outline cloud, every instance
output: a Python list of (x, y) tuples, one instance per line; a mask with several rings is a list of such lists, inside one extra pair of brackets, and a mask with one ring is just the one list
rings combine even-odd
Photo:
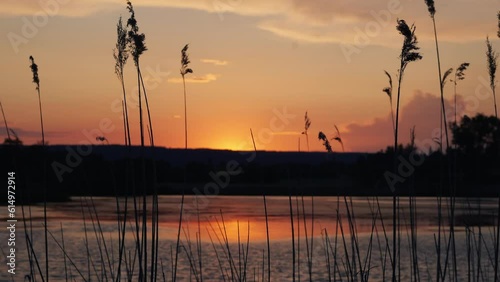
[[(199, 76), (186, 76), (185, 78), (185, 82), (188, 83), (208, 83), (214, 81), (216, 81), (218, 77), (218, 75), (212, 74), (210, 73), (205, 75)], [(167, 81), (171, 83), (183, 83), (183, 79), (181, 78), (169, 78)]]
[[(408, 1), (394, 0), (384, 1), (342, 0), (333, 1), (329, 0), (272, 0), (233, 1), (217, 0), (213, 1), (199, 0), (143, 0), (133, 2), (139, 17), (142, 7), (154, 7), (196, 10), (214, 14), (223, 20), (225, 14), (234, 14), (247, 17), (254, 17), (258, 28), (284, 38), (313, 44), (332, 44), (336, 43), (355, 44), (360, 35), (358, 30), (370, 39), (369, 44), (386, 46), (401, 42), (400, 36), (395, 29), (396, 18), (405, 18), (410, 23), (416, 22), (417, 32), (420, 41), (430, 41), (434, 40), (427, 8), (421, 1)], [(445, 3), (437, 5), (438, 30), (441, 41), (464, 43), (471, 40), (484, 40), (485, 34), (496, 34), (495, 13), (491, 14), (491, 7), (498, 6), (498, 0), (467, 1), (463, 0), (452, 4)], [(126, 13), (124, 0), (91, 0), (79, 1), (63, 0), (29, 1), (25, 0), (17, 1), (4, 1), (0, 7), (0, 16), (33, 16), (40, 12), (53, 16), (82, 17), (105, 11), (113, 11)], [(57, 3), (51, 6), (47, 3)]]
[[(24, 0), (18, 1), (10, 0), (12, 1), (2, 1), (2, 5), (0, 7), (0, 16), (33, 16), (33, 18), (39, 17), (40, 19), (47, 16), (50, 17), (58, 16), (67, 17), (85, 17), (101, 11), (107, 11), (116, 9), (117, 5), (115, 5), (116, 1), (112, 0), (106, 0), (102, 1), (96, 0), (74, 1), (70, 0), (57, 0), (35, 1), (28, 1)], [(27, 18), (31, 21), (31, 17)], [(121, 4), (125, 3), (120, 1)]]
[(204, 63), (212, 64), (218, 66), (224, 66), (228, 64), (228, 61), (224, 60), (212, 59), (201, 59), (200, 61)]
[(305, 43), (338, 43), (343, 41), (337, 36), (320, 31), (312, 31), (307, 29), (301, 28), (295, 28), (284, 25), (274, 22), (263, 22), (257, 26), (262, 30), (270, 32), (280, 37), (289, 39)]
[[(432, 94), (416, 91), (409, 103), (402, 107), (400, 111), (399, 134), (398, 143), (407, 144), (410, 142), (410, 130), (414, 125), (416, 135), (415, 142), (418, 148), (423, 151), (427, 151), (431, 146), (434, 150), (438, 145), (432, 139), (439, 137), (440, 127), (440, 98)], [(389, 113), (387, 116), (377, 118), (367, 123), (351, 123), (343, 126), (345, 132), (341, 132), (346, 148), (350, 151), (377, 151), (384, 149), (388, 146), (393, 146), (394, 141), (392, 129), (392, 121)], [(445, 100), (445, 106), (447, 114), (447, 121), (450, 122), (454, 120), (454, 108), (452, 100)], [(457, 96), (457, 103), (458, 117), (462, 114), (459, 110), (464, 108), (464, 103), (461, 96)], [(451, 143), (452, 137), (450, 133), (449, 138)], [(443, 136), (443, 145), (445, 140)]]

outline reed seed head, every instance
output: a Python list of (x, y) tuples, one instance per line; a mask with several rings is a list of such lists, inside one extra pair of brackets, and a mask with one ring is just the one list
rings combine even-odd
[(30, 55), (29, 59), (31, 63), (30, 67), (33, 74), (33, 83), (37, 84), (36, 85), (36, 89), (39, 90), (40, 84), (40, 82), (38, 74), (38, 67), (34, 60), (35, 59), (31, 56)]
[(434, 4), (434, 1), (432, 0), (425, 0), (425, 2), (428, 8), (429, 13), (432, 18), (434, 18), (434, 16), (436, 12)]
[(413, 23), (410, 28), (405, 21), (398, 19), (397, 22), (398, 24), (396, 28), (404, 37), (404, 40), (400, 57), (401, 61), (401, 71), (404, 71), (408, 63), (422, 59), (422, 57), (418, 51), (420, 49), (417, 45), (418, 41), (415, 35), (415, 31), (416, 27)]
[(123, 25), (121, 15), (117, 24), (117, 39), (116, 46), (113, 56), (115, 60), (115, 72), (120, 79), (123, 75), (123, 68), (126, 63), (128, 59), (127, 44), (127, 33), (126, 26)]
[(331, 145), (328, 139), (324, 133), (320, 131), (318, 135), (318, 139), (322, 141), (325, 148), (329, 153), (333, 152)]
[(307, 134), (307, 130), (308, 130), (311, 124), (311, 121), (309, 117), (308, 118), (308, 113), (306, 110), (304, 118), (305, 125), (304, 129), (305, 127), (305, 132), (304, 130), (303, 134)]
[(465, 79), (465, 75), (464, 71), (467, 69), (470, 64), (466, 62), (464, 62), (458, 67), (455, 73), (455, 85), (459, 80), (463, 80)]
[(494, 89), (496, 84), (495, 80), (497, 65), (498, 58), (498, 54), (494, 51), (490, 41), (488, 37), (487, 37), (486, 41), (487, 49), (486, 54), (487, 56), (488, 70), (490, 78), (490, 85), (492, 89)]
[(337, 126), (335, 124), (334, 127), (336, 131), (336, 136), (330, 140), (333, 140), (338, 141), (342, 148), (342, 151), (344, 151), (344, 146), (343, 141), (341, 137), (340, 132)]
[(144, 52), (148, 50), (145, 44), (145, 33), (139, 33), (139, 28), (135, 16), (135, 12), (132, 3), (129, 1), (127, 1), (127, 9), (130, 13), (130, 17), (127, 21), (127, 26), (129, 29), (127, 33), (127, 41), (129, 44), (130, 51), (134, 60), (134, 62), (137, 66), (139, 62), (139, 58)]
[(392, 99), (392, 87), (393, 89), (392, 79), (391, 75), (386, 71), (384, 70), (385, 73), (389, 80), (389, 87), (385, 87), (383, 90), (383, 92), (385, 92), (388, 96), (391, 101)]
[(500, 39), (500, 12), (499, 10), (497, 14), (498, 22), (498, 28), (497, 35)]
[(189, 48), (189, 44), (187, 44), (182, 48), (181, 53), (181, 68), (180, 72), (182, 76), (186, 75), (188, 73), (193, 73), (193, 70), (187, 66), (190, 64), (189, 55), (187, 52), (188, 48)]
[(448, 76), (453, 72), (453, 68), (451, 68), (447, 70), (444, 74), (442, 78), (441, 85), (441, 86), (443, 89), (447, 81)]

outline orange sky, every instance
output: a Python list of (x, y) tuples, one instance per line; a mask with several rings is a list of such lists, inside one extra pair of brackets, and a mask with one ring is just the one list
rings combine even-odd
[[(169, 0), (134, 1), (140, 31), (145, 33), (148, 50), (141, 57), (142, 72), (145, 78), (151, 107), (156, 145), (180, 148), (184, 146), (184, 110), (180, 70), (180, 49), (188, 42), (193, 75), (187, 74), (189, 148), (252, 149), (249, 128), (254, 131), (258, 150), (297, 150), (300, 137), (302, 150), (307, 150), (305, 136), (301, 134), (304, 114), (307, 110), (313, 123), (309, 130), (310, 151), (324, 150), (317, 137), (319, 131), (325, 132), (330, 138), (334, 137), (334, 124), (339, 126), (347, 151), (378, 151), (391, 143), (391, 129), (388, 99), (381, 90), (389, 84), (382, 70), (389, 70), (395, 76), (402, 39), (395, 28), (397, 17), (415, 25), (423, 60), (409, 65), (402, 85), (401, 139), (406, 143), (410, 126), (416, 125), (417, 138), (422, 144), (431, 139), (433, 130), (439, 127), (439, 89), (432, 26), (424, 1), (358, 1), (347, 0), (337, 1), (317, 0), (313, 1)], [(121, 88), (115, 74), (112, 53), (116, 39), (116, 23), (119, 16), (128, 17), (124, 0), (64, 0), (24, 1), (5, 1), (0, 8), (0, 32), (5, 37), (0, 43), (2, 66), (0, 100), (4, 107), (9, 124), (26, 144), (31, 144), (41, 139), (37, 97), (27, 57), (33, 55), (39, 67), (46, 137), (50, 144), (96, 142), (87, 132), (97, 132), (100, 122), (110, 121), (112, 130), (101, 132), (112, 144), (123, 144), (123, 129), (120, 110)], [(440, 40), (442, 69), (455, 68), (465, 61), (472, 64), (458, 90), (466, 114), (493, 113), (493, 99), (484, 82), (487, 77), (484, 39), (489, 34), (496, 50), (500, 50), (500, 42), (496, 36), (498, 0), (471, 1), (463, 0), (451, 3), (440, 1), (436, 3), (436, 18)], [(133, 62), (129, 61), (125, 69), (133, 143), (139, 144), (138, 113)], [(444, 93), (449, 101), (453, 98), (453, 83), (448, 83)], [(275, 113), (288, 112), (288, 119), (281, 119)], [(2, 122), (0, 136), (7, 137)], [(335, 143), (334, 150), (341, 150)]]

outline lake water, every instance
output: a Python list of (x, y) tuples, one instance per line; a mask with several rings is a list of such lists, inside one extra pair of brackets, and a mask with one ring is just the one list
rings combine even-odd
[[(388, 246), (392, 250), (392, 198), (342, 197), (291, 197), (293, 217), (296, 261), (295, 268), (296, 281), (309, 281), (309, 264), (313, 281), (331, 281), (335, 278), (346, 280), (354, 273), (360, 281), (360, 269), (373, 281), (390, 280), (392, 273)], [(177, 281), (196, 281), (202, 276), (204, 281), (262, 281), (268, 276), (266, 220), (263, 197), (233, 196), (217, 196), (202, 198), (185, 196)], [(116, 273), (118, 250), (117, 204), (115, 198), (73, 198), (72, 202), (48, 204), (48, 225), (53, 237), (49, 235), (49, 253), (50, 281), (66, 281), (66, 275), (73, 281), (82, 281), (90, 277), (92, 281), (111, 281), (111, 272)], [(436, 281), (438, 253), (437, 249), (440, 245), (442, 273), (450, 282), (454, 275), (452, 253), (449, 249), (448, 199), (442, 198), (442, 228), (439, 234), (438, 198), (416, 198), (413, 218), (411, 217), (408, 198), (400, 198), (399, 237), (400, 281), (418, 280), (423, 281)], [(455, 214), (455, 239), (458, 280), (487, 281), (493, 279), (494, 245), (497, 199), (456, 199)], [(290, 201), (289, 197), (267, 197), (267, 222), (269, 230), (271, 259), (271, 281), (293, 281), (293, 257)], [(10, 251), (7, 245), (8, 232), (1, 232), (2, 266), (0, 281), (22, 281), (29, 270), (27, 242), (23, 225), (26, 224), (41, 271), (45, 271), (45, 252), (43, 220), (43, 206), (24, 207), (25, 219), (23, 223), (21, 207), (17, 207), (16, 242), (16, 276), (7, 274), (6, 257)], [(173, 254), (176, 247), (181, 196), (159, 196), (159, 252), (158, 281), (171, 281)], [(127, 249), (133, 259), (134, 249), (135, 224), (132, 212), (126, 235)], [(411, 220), (414, 220), (414, 241), (411, 235)], [(410, 252), (410, 245), (416, 246), (416, 252)], [(133, 209), (132, 199), (129, 199), (129, 210)], [(120, 199), (119, 204), (123, 210), (124, 199)], [(62, 235), (64, 235), (64, 253), (62, 249)], [(418, 272), (412, 266), (418, 264)], [(126, 282), (124, 269), (122, 279)], [(351, 244), (353, 238), (357, 244)], [(197, 248), (197, 237), (200, 243)]]

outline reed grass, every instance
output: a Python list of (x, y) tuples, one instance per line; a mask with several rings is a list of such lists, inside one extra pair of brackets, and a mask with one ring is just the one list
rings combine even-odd
[[(498, 61), (498, 53), (492, 49), (493, 47), (487, 36), (486, 41), (487, 50), (486, 52), (488, 72), (490, 80), (490, 87), (492, 91), (493, 95), (493, 99), (495, 116), (498, 119), (497, 105), (496, 100), (496, 73)], [(498, 216), (497, 225), (495, 247), (494, 279), (495, 282), (499, 281), (499, 269), (499, 264), (500, 238), (500, 196), (499, 194), (498, 199), (497, 218)], [(499, 28), (498, 35), (500, 38), (500, 11), (497, 16), (499, 20)], [(500, 147), (498, 153), (497, 155), (500, 155)]]
[(182, 48), (181, 53), (181, 66), (180, 73), (182, 77), (183, 82), (184, 96), (184, 107), (185, 129), (185, 149), (187, 149), (188, 145), (188, 137), (187, 116), (187, 103), (186, 92), (185, 75), (190, 74), (188, 73), (193, 73), (193, 69), (189, 68), (189, 64), (191, 63), (189, 59), (189, 54), (187, 53), (189, 46), (189, 44), (187, 44)]
[[(303, 223), (301, 227), (306, 232), (304, 250), (308, 245), (306, 281), (321, 279), (329, 281), (370, 281), (375, 278), (371, 273), (375, 268), (380, 275), (385, 275), (386, 258), (391, 258), (388, 235), (379, 234), (380, 227), (385, 231), (380, 205), (377, 197), (372, 201), (368, 199), (370, 228), (363, 237), (358, 227), (356, 209), (350, 197), (343, 197), (343, 213), (337, 206), (337, 214), (333, 221), (336, 235), (340, 236), (340, 251), (330, 237), (328, 228), (322, 228), (319, 248), (314, 248), (316, 237), (313, 233), (314, 228), (308, 221), (317, 215), (312, 209), (316, 205), (311, 201), (311, 209), (306, 209), (305, 198), (301, 199), (297, 207), (301, 206), (300, 219)], [(114, 241), (106, 238), (97, 206), (92, 197), (81, 198), (82, 219), (85, 235), (83, 239), (84, 250), (82, 254), (86, 261), (84, 269), (78, 258), (72, 257), (65, 248), (65, 238), (56, 239), (49, 230), (49, 234), (67, 260), (68, 266), (65, 273), (75, 270), (83, 281), (121, 281), (116, 271), (118, 262), (113, 259), (114, 249), (109, 247)], [(213, 257), (221, 275), (220, 281), (252, 281), (248, 276), (252, 263), (259, 259), (249, 251), (250, 239), (250, 228), (247, 223), (246, 244), (240, 231), (241, 224), (238, 220), (238, 237), (235, 243), (230, 242), (224, 214), (220, 210), (220, 220), (216, 219), (218, 231), (210, 224), (211, 231), (207, 229), (212, 247)], [(469, 273), (474, 281), (491, 280), (494, 262), (494, 250), (491, 243), (495, 240), (492, 230), (487, 231), (493, 236), (480, 236), (470, 227), (468, 247), (469, 258), (465, 262), (471, 266)], [(411, 281), (424, 281), (426, 276), (419, 276), (421, 271), (416, 254), (418, 248), (413, 241), (418, 235), (412, 229), (417, 230), (416, 217), (412, 219), (412, 212), (418, 215), (412, 205), (411, 198), (407, 206), (409, 210), (401, 210), (401, 230), (398, 236), (403, 239), (406, 235), (408, 250), (404, 255), (401, 247), (401, 260), (408, 259), (412, 268), (401, 269), (401, 279), (412, 276)], [(200, 257), (198, 247), (200, 230), (194, 226), (183, 225), (184, 239), (180, 244), (180, 256), (185, 256), (192, 276), (190, 281), (200, 281), (214, 279), (210, 271), (200, 270), (198, 265)], [(138, 267), (134, 258), (138, 256), (139, 249), (133, 248), (127, 251), (125, 257), (128, 281), (137, 281), (139, 275), (135, 272)], [(438, 281), (460, 281), (459, 276), (452, 275), (452, 269), (446, 267), (446, 262)], [(268, 281), (268, 269), (266, 265), (266, 252), (264, 248), (263, 253), (264, 267), (259, 269), (264, 277), (264, 281)], [(434, 259), (437, 255), (439, 243), (436, 234)], [(197, 230), (196, 238), (192, 237), (189, 230)], [(316, 258), (319, 249), (323, 252), (322, 258)], [(150, 267), (148, 278), (154, 277)], [(160, 277), (165, 275), (165, 270), (161, 269)], [(406, 211), (410, 211), (408, 223)], [(297, 213), (293, 212), (291, 219), (294, 219)], [(478, 258), (487, 258), (479, 263)], [(290, 209), (291, 197), (287, 201)], [(172, 272), (179, 268), (172, 266)], [(446, 239), (443, 244), (451, 244)], [(442, 248), (444, 254), (450, 252)], [(171, 262), (174, 263), (173, 250)], [(444, 238), (449, 238), (449, 234), (445, 234)], [(182, 279), (189, 279), (184, 274)], [(298, 229), (294, 223), (295, 232)], [(161, 258), (159, 268), (163, 263)], [(324, 264), (319, 264), (320, 259)], [(378, 257), (379, 263), (375, 262)], [(61, 238), (63, 233), (61, 228)]]
[[(310, 150), (309, 148), (308, 133), (308, 129), (309, 129), (311, 125), (311, 121), (309, 117), (308, 118), (308, 113), (306, 110), (304, 118), (304, 130), (301, 134), (305, 135), (306, 139), (307, 148), (308, 152)], [(299, 140), (299, 152), (300, 150), (300, 138)]]
[(458, 67), (457, 68), (455, 72), (453, 81), (454, 83), (454, 121), (456, 125), (457, 123), (457, 88), (458, 82), (465, 79), (465, 71), (469, 66), (470, 64), (466, 62), (464, 62)]
[[(45, 253), (45, 262), (46, 260), (45, 269), (45, 275), (48, 282), (49, 280), (49, 259), (48, 261), (49, 254), (48, 241), (47, 212), (47, 181), (46, 176), (45, 153), (42, 165), (43, 166), (42, 170), (44, 182), (43, 184), (44, 204), (44, 231)], [(43, 117), (42, 103), (41, 98), (40, 83), (40, 79), (38, 73), (38, 66), (35, 61), (32, 55), (29, 58), (31, 64), (30, 66), (33, 76), (32, 82), (36, 85), (36, 89), (38, 97), (39, 111), (41, 130), (41, 134), (42, 138), (41, 143), (43, 149), (45, 149), (46, 142), (45, 141), (45, 135)]]
[(384, 88), (383, 91), (384, 92), (388, 95), (390, 107), (391, 120), (392, 122), (393, 134), (395, 134), (395, 126), (393, 109), (392, 94), (393, 86), (392, 77), (388, 72), (384, 70), (385, 73), (388, 78), (389, 82), (389, 86)]
[(145, 36), (143, 33), (139, 33), (139, 28), (137, 24), (137, 20), (135, 18), (135, 12), (132, 3), (129, 1), (127, 1), (127, 9), (130, 13), (130, 17), (127, 21), (127, 36), (126, 40), (129, 46), (130, 52), (134, 61), (137, 73), (137, 80), (139, 103), (139, 107), (140, 129), (141, 146), (144, 146), (144, 131), (143, 127), (142, 104), (141, 90), (140, 73), (140, 65), (139, 63), (140, 57), (147, 49), (145, 42)]
[(328, 153), (332, 153), (333, 152), (332, 147), (327, 137), (324, 133), (320, 131), (318, 134), (318, 139), (322, 141), (323, 141), (323, 145)]
[(497, 37), (499, 37), (500, 39), (500, 9), (497, 13), (498, 25)]
[[(408, 26), (406, 21), (398, 19), (397, 22), (398, 24), (396, 28), (404, 38), (399, 58), (400, 62), (398, 80), (395, 126), (394, 135), (394, 173), (397, 173), (398, 140), (399, 124), (399, 115), (400, 105), (401, 87), (404, 73), (408, 64), (423, 59), (418, 50), (420, 49), (417, 45), (418, 41), (415, 32), (416, 27), (414, 25)], [(398, 238), (396, 233), (397, 221), (397, 194), (396, 189), (393, 192), (393, 231), (392, 238), (393, 248), (392, 271), (392, 281), (397, 281), (396, 272), (396, 267), (400, 265), (396, 263), (396, 255), (398, 251), (396, 243)]]
[[(431, 18), (433, 23), (434, 35), (436, 51), (437, 60), (438, 74), (440, 86), (441, 108), (441, 116), (442, 116), (446, 140), (447, 150), (449, 147), (449, 142), (447, 125), (446, 116), (446, 112), (444, 100), (444, 83), (445, 79), (441, 71), (441, 64), (439, 48), (437, 30), (436, 25), (435, 14), (436, 12), (434, 2), (433, 0), (424, 0), (428, 8), (429, 14)], [(441, 152), (442, 150), (442, 130), (441, 128), (440, 140)]]
[[(453, 69), (448, 69), (443, 75), (441, 71), (441, 64), (438, 40), (435, 16), (436, 11), (434, 5), (434, 1), (430, 1), (426, 0), (426, 2), (430, 16), (432, 20), (433, 24), (434, 35), (437, 61), (438, 73), (440, 84), (441, 110), (441, 116), (442, 116), (440, 124), (441, 132), (439, 139), (439, 144), (441, 152), (444, 153), (443, 149), (442, 132), (444, 127), (446, 142), (446, 151), (447, 153), (450, 147), (448, 132), (448, 125), (446, 111), (444, 101), (444, 89), (448, 76), (452, 74)], [(453, 268), (455, 276), (457, 272), (455, 250), (454, 214), (456, 183), (453, 179), (451, 162), (450, 157), (447, 157), (448, 164), (447, 165), (451, 195), (450, 202), (450, 238), (447, 249), (443, 276), (445, 275), (448, 261), (448, 253), (450, 246), (450, 241), (453, 257)], [(438, 251), (437, 276), (442, 271), (440, 262), (441, 256), (440, 246), (441, 244), (441, 228), (439, 224), (438, 235)], [(469, 65), (465, 63), (466, 64), (460, 66), (455, 73), (455, 123), (456, 121), (456, 88), (457, 74), (463, 74), (463, 70)], [(439, 203), (438, 212), (440, 218), (439, 220), (441, 223), (441, 197), (438, 198)], [(441, 162), (443, 162), (442, 157), (441, 158)]]
[(496, 99), (496, 73), (498, 61), (498, 52), (494, 51), (491, 43), (488, 37), (487, 36), (486, 40), (487, 51), (486, 52), (488, 72), (490, 80), (490, 87), (492, 91), (493, 95), (494, 103), (494, 107), (495, 117), (498, 118), (497, 106)]
[(172, 281), (174, 281), (175, 282), (177, 277), (177, 269), (178, 259), (180, 240), (180, 233), (182, 225), (182, 219), (184, 203), (184, 194), (183, 194), (181, 199), (181, 203), (179, 219), (178, 225), (177, 240), (175, 253), (175, 257), (174, 264), (172, 272), (173, 272), (172, 277)]
[(295, 240), (295, 236), (294, 221), (293, 210), (292, 197), (290, 193), (289, 198), (289, 207), (290, 221), (291, 227), (292, 247), (292, 276), (293, 282), (297, 281), (296, 280), (296, 259)]
[(122, 99), (123, 107), (123, 113), (124, 121), (125, 125), (124, 132), (126, 139), (125, 145), (131, 144), (131, 136), (130, 131), (128, 110), (126, 93), (124, 77), (124, 66), (125, 66), (129, 56), (127, 46), (128, 41), (127, 34), (127, 26), (124, 26), (122, 22), (122, 18), (120, 15), (117, 25), (117, 39), (116, 46), (114, 50), (113, 56), (115, 60), (115, 72), (121, 84), (122, 88), (123, 100)]

